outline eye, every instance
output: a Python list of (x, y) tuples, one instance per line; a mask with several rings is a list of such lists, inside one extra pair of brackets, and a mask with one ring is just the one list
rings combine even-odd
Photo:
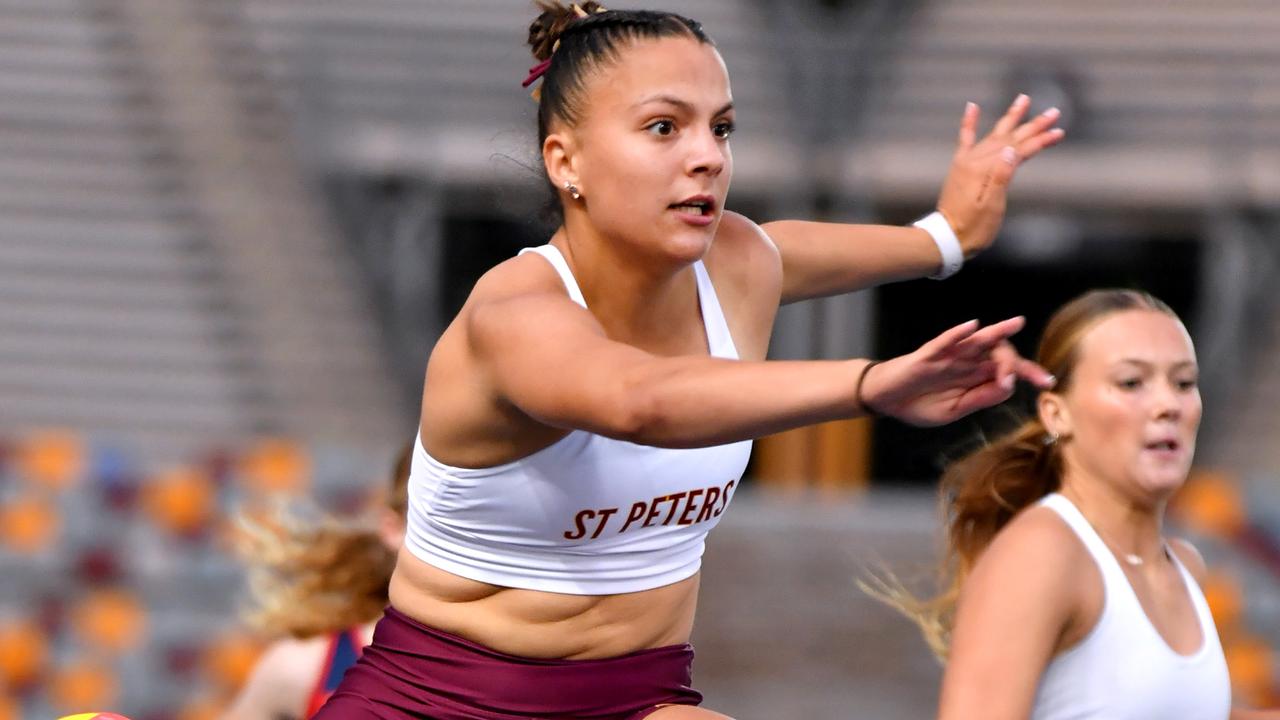
[(730, 135), (732, 135), (736, 128), (735, 124), (731, 121), (723, 121), (713, 126), (713, 132), (716, 137), (720, 139), (728, 139)]
[(644, 128), (652, 134), (660, 136), (669, 136), (675, 132), (675, 126), (673, 121), (669, 120), (657, 120)]
[(1194, 390), (1198, 385), (1198, 378), (1191, 378), (1187, 379), (1183, 379), (1176, 382), (1178, 389), (1184, 392)]
[(1142, 387), (1142, 378), (1126, 378), (1128, 379), (1123, 379), (1117, 382), (1117, 385), (1124, 390), (1136, 390)]

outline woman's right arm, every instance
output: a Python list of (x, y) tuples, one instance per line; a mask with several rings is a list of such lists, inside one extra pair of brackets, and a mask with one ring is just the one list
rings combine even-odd
[(279, 720), (283, 718), (300, 718), (304, 713), (311, 687), (323, 661), (321, 640), (303, 641), (287, 639), (277, 641), (266, 649), (255, 665), (244, 685), (222, 716), (223, 720)]
[(1082, 571), (1079, 557), (1083, 552), (1071, 531), (1047, 509), (1034, 508), (1023, 513), (998, 534), (965, 581), (958, 604), (940, 699), (939, 720), (1027, 720), (1032, 710), (1039, 681), (1079, 607)]
[[(553, 427), (585, 430), (610, 437), (661, 447), (696, 447), (749, 439), (799, 426), (866, 413), (854, 394), (867, 360), (746, 362), (699, 356), (661, 357), (609, 339), (592, 315), (559, 293), (533, 292), (478, 302), (468, 313), (466, 328), (471, 357), (482, 370), (493, 394), (535, 420)], [(864, 378), (861, 397), (875, 409), (916, 424), (941, 424), (1009, 398), (1015, 374), (1046, 386), (1048, 373), (1016, 356), (1006, 339), (1023, 326), (1020, 318), (979, 329), (976, 321), (953, 328), (913, 353), (880, 364)]]

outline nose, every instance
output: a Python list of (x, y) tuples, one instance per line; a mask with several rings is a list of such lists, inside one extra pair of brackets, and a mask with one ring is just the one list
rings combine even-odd
[(690, 150), (687, 162), (687, 172), (691, 175), (707, 175), (711, 177), (717, 177), (724, 171), (728, 161), (728, 151), (727, 141), (718, 137), (708, 128), (692, 136)]
[(1171, 419), (1175, 420), (1181, 417), (1186, 393), (1178, 388), (1172, 380), (1166, 380), (1157, 384), (1157, 389), (1154, 395), (1154, 411), (1158, 419)]

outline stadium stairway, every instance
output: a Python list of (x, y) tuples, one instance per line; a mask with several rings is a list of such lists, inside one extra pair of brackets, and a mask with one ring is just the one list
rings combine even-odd
[(384, 447), (399, 443), (403, 413), (379, 366), (377, 337), (363, 311), (361, 289), (289, 155), (287, 126), (273, 120), (271, 103), (251, 96), (265, 82), (252, 54), (230, 52), (241, 31), (235, 17), (195, 3), (57, 0), (35, 4), (5, 0), (0, 5), (0, 145), (9, 160), (0, 172), (0, 352), (0, 428), (73, 427), (174, 456), (203, 443), (271, 433)]

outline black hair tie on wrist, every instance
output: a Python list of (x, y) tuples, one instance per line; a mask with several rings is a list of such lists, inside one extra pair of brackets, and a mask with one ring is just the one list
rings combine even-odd
[(871, 368), (879, 364), (882, 361), (870, 361), (862, 370), (859, 375), (855, 387), (855, 401), (858, 407), (867, 416), (872, 417), (881, 415), (882, 414), (867, 404), (862, 396), (862, 387), (865, 379)]

